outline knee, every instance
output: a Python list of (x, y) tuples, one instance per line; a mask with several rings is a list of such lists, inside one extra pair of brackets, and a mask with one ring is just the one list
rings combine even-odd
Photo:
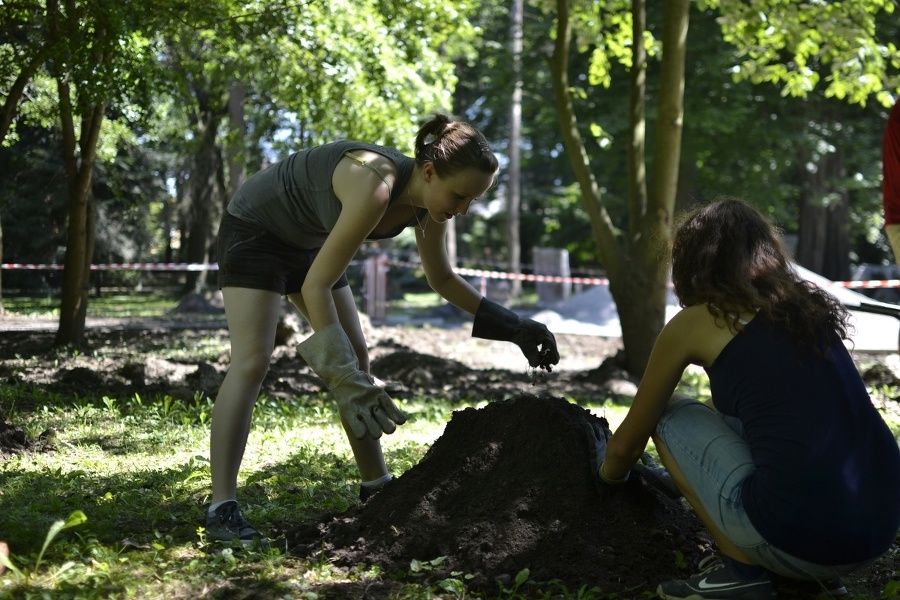
[(696, 399), (686, 394), (679, 392), (674, 392), (670, 398), (667, 405), (669, 408), (677, 404), (692, 401), (696, 401)]
[(237, 358), (233, 357), (229, 370), (229, 374), (232, 374), (247, 382), (259, 383), (263, 381), (268, 372), (270, 363), (270, 355), (262, 353), (252, 353), (254, 354), (243, 355)]

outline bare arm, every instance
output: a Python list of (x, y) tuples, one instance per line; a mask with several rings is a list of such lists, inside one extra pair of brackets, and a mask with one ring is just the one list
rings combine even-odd
[[(345, 158), (338, 164), (333, 177), (334, 190), (342, 205), (341, 214), (314, 261), (304, 282), (301, 291), (308, 313), (311, 327), (316, 331), (339, 321), (332, 297), (331, 289), (344, 272), (366, 238), (383, 216), (389, 203), (390, 191), (385, 182), (371, 170)], [(392, 163), (378, 164), (384, 172), (389, 172), (389, 182), (394, 174)]]
[(450, 303), (467, 312), (474, 315), (477, 311), (482, 298), (481, 294), (460, 276), (454, 272), (447, 253), (445, 237), (449, 222), (438, 223), (431, 220), (424, 235), (417, 227), (416, 232), (417, 246), (429, 286)]
[(628, 471), (639, 458), (674, 392), (686, 367), (690, 364), (708, 365), (713, 362), (721, 350), (733, 336), (728, 330), (717, 326), (704, 304), (682, 309), (663, 329), (654, 346), (643, 378), (627, 415), (610, 440), (607, 449), (603, 472), (609, 479), (618, 479), (625, 476)]

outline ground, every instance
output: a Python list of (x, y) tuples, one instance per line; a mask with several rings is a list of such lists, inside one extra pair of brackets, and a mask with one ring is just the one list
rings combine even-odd
[[(408, 571), (411, 560), (447, 559), (422, 570), (421, 577), (436, 580), (454, 573), (468, 575), (470, 586), (491, 593), (515, 586), (515, 576), (526, 567), (534, 581), (556, 580), (572, 593), (584, 585), (628, 597), (667, 579), (685, 576), (712, 547), (697, 518), (681, 501), (666, 498), (634, 477), (619, 492), (601, 497), (592, 485), (587, 464), (588, 445), (582, 430), (585, 421), (598, 418), (565, 398), (629, 397), (636, 385), (609, 360), (620, 350), (620, 340), (581, 336), (558, 336), (562, 363), (551, 373), (529, 370), (518, 349), (510, 344), (471, 339), (466, 324), (448, 327), (366, 326), (372, 357), (372, 371), (397, 395), (404, 390), (453, 400), (478, 398), (493, 400), (484, 408), (458, 410), (420, 463), (402, 475), (363, 505), (308, 523), (283, 523), (281, 529), (290, 551), (299, 555), (318, 556), (348, 569), (375, 564), (387, 572)], [(57, 368), (48, 352), (55, 328), (5, 319), (0, 326), (0, 378), (32, 381), (65, 392), (141, 393), (145, 397), (157, 391), (190, 399), (197, 389), (214, 396), (228, 362), (227, 353), (212, 363), (186, 364), (161, 359), (153, 352), (179, 344), (189, 345), (208, 335), (227, 335), (222, 322), (206, 320), (202, 331), (192, 327), (189, 319), (177, 318), (159, 321), (103, 321), (90, 323), (88, 343), (103, 353), (82, 352), (75, 368)], [(302, 326), (289, 317), (283, 324), (265, 392), (273, 397), (320, 390), (322, 384), (297, 355), (293, 344), (303, 337)], [(878, 597), (888, 581), (899, 578), (897, 551), (847, 582), (859, 597)], [(0, 423), (0, 453), (40, 448), (41, 439), (27, 440), (16, 425)], [(379, 597), (377, 589), (369, 589), (366, 597)]]

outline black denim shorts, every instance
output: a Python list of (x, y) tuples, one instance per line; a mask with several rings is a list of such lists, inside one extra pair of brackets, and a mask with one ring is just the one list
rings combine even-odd
[[(313, 262), (320, 249), (304, 250), (291, 246), (260, 226), (244, 221), (226, 213), (220, 226), (217, 241), (218, 273), (218, 288), (239, 287), (273, 291), (283, 295), (298, 293)], [(338, 289), (349, 285), (345, 272), (331, 289)]]

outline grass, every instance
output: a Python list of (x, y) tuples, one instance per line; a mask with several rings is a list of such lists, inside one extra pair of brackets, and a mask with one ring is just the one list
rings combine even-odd
[[(88, 304), (88, 316), (109, 318), (140, 317), (151, 317), (163, 315), (177, 305), (177, 300), (168, 294), (158, 293), (107, 293), (97, 297), (91, 297)], [(20, 296), (3, 296), (3, 305), (6, 311), (12, 315), (35, 318), (42, 317), (58, 317), (60, 298), (55, 296), (36, 297)]]
[[(5, 574), (0, 575), (0, 598), (98, 599), (103, 598), (284, 598), (359, 597), (359, 585), (388, 581), (388, 573), (339, 570), (326, 561), (302, 559), (274, 549), (254, 554), (207, 543), (200, 528), (201, 506), (208, 501), (210, 478), (207, 446), (212, 401), (200, 393), (185, 401), (166, 396), (109, 397), (100, 390), (87, 398), (53, 394), (38, 386), (17, 384), (0, 379), (0, 420), (22, 427), (29, 439), (40, 440), (46, 451), (0, 459), (0, 538), (10, 545)], [(250, 520), (264, 531), (310, 520), (323, 513), (342, 511), (356, 503), (357, 477), (352, 455), (328, 397), (302, 396), (286, 401), (262, 397), (258, 403), (239, 481), (239, 496)], [(451, 406), (439, 399), (399, 399), (410, 420), (384, 443), (386, 460), (392, 473), (403, 473), (419, 462), (459, 405)], [(470, 598), (464, 572), (436, 584), (416, 583), (416, 576), (434, 567), (435, 557), (415, 557), (404, 584), (395, 588), (396, 599)], [(171, 308), (172, 301), (140, 296), (91, 305), (100, 317), (110, 313), (152, 316)], [(226, 341), (212, 339), (191, 349), (158, 349), (182, 360), (206, 360), (223, 352)], [(600, 600), (609, 596), (589, 590), (562, 591), (550, 584), (529, 587), (528, 597)], [(682, 380), (683, 389), (702, 399), (710, 395), (704, 375), (690, 370)], [(607, 417), (615, 430), (628, 408), (607, 403), (584, 406)], [(525, 570), (495, 598), (526, 598), (519, 588), (529, 575)], [(42, 310), (41, 305), (5, 299), (7, 309), (18, 313)], [(896, 435), (900, 435), (900, 421), (889, 422)], [(897, 395), (895, 388), (874, 392)]]
[[(0, 383), (0, 418), (24, 428), (34, 439), (49, 428), (57, 433), (46, 443), (56, 450), (9, 457), (0, 466), (0, 530), (11, 551), (7, 572), (0, 579), (0, 594), (15, 598), (160, 598), (229, 597), (239, 586), (256, 590), (254, 597), (316, 598), (322, 585), (336, 590), (359, 579), (377, 581), (382, 575), (376, 572), (349, 574), (322, 563), (293, 557), (277, 550), (251, 556), (206, 543), (198, 527), (210, 484), (207, 450), (210, 400), (199, 396), (187, 403), (167, 397), (73, 398), (45, 395), (37, 386), (13, 386)], [(258, 403), (239, 485), (239, 497), (254, 523), (265, 531), (281, 523), (298, 523), (323, 513), (343, 511), (356, 502), (357, 480), (351, 453), (327, 398), (302, 396), (289, 403), (262, 398)], [(392, 472), (403, 473), (419, 461), (432, 441), (439, 437), (452, 409), (435, 402), (418, 400), (402, 404), (411, 420), (385, 443), (386, 460)], [(401, 598), (466, 597), (464, 591), (454, 596), (442, 588), (411, 583)], [(624, 413), (624, 408), (597, 407), (608, 415)], [(431, 557), (423, 557), (412, 569), (427, 569)], [(27, 396), (29, 409), (19, 411), (17, 399)]]
[[(0, 384), (0, 419), (22, 426), (34, 439), (50, 427), (58, 433), (47, 443), (57, 450), (7, 458), (0, 466), (0, 535), (11, 547), (10, 568), (0, 579), (0, 598), (194, 598), (198, 597), (317, 598), (324, 587), (332, 594), (361, 582), (381, 582), (386, 575), (376, 572), (348, 573), (323, 562), (301, 559), (276, 550), (254, 555), (206, 543), (199, 528), (200, 506), (206, 502), (210, 483), (207, 449), (210, 400), (200, 396), (186, 403), (169, 397), (145, 398), (68, 398), (46, 395), (37, 387)], [(351, 454), (327, 398), (302, 396), (289, 403), (264, 398), (258, 403), (239, 485), (239, 496), (254, 524), (266, 531), (280, 524), (310, 521), (321, 513), (343, 511), (356, 502), (357, 480)], [(411, 420), (385, 442), (386, 459), (392, 472), (403, 473), (419, 461), (431, 443), (440, 436), (453, 408), (434, 401), (403, 401)], [(396, 598), (468, 598), (462, 573), (456, 581), (433, 585), (407, 583)], [(604, 414), (615, 428), (628, 409), (607, 404), (588, 407), (597, 414)], [(600, 599), (607, 596), (553, 591), (548, 584), (546, 597)], [(27, 396), (32, 409), (16, 410), (15, 396)], [(419, 557), (409, 573), (427, 568), (432, 557)], [(519, 598), (514, 589), (496, 598)]]

